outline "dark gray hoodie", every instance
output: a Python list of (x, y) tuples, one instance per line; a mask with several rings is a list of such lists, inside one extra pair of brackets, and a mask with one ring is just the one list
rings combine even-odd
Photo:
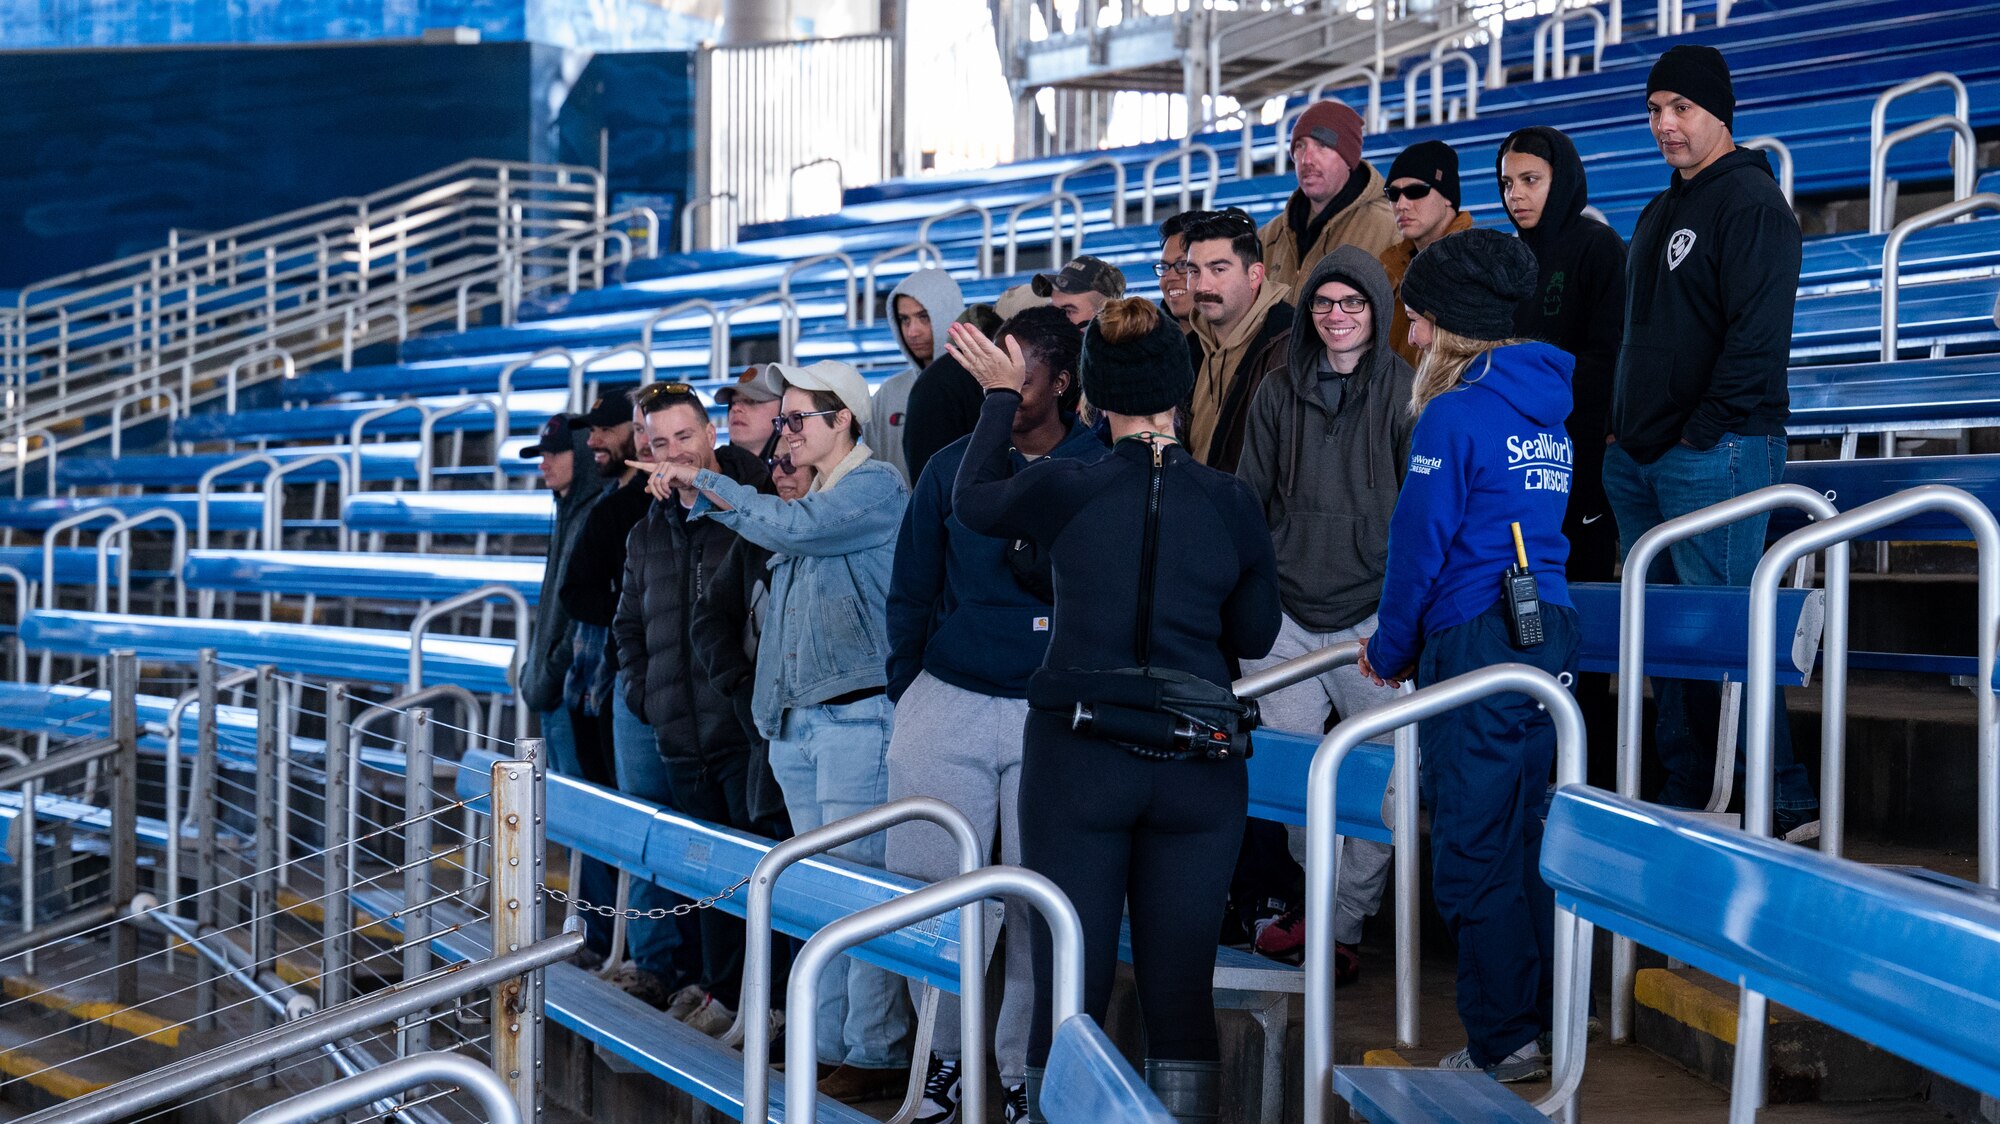
[(525, 704), (542, 713), (563, 706), (562, 690), (571, 660), (573, 620), (558, 596), (569, 559), (590, 511), (605, 496), (592, 451), (587, 445), (588, 429), (571, 430), (574, 470), (570, 487), (557, 501), (545, 571), (531, 633), (534, 643), (524, 661), (519, 692)]
[[(1354, 246), (1340, 246), (1318, 262), (1297, 294), (1300, 324), (1292, 333), (1289, 364), (1265, 380), (1252, 403), (1238, 473), (1263, 505), (1277, 555), (1282, 609), (1308, 631), (1330, 632), (1355, 626), (1377, 610), (1387, 558), (1388, 534), (1415, 423), (1409, 408), (1414, 370), (1390, 348), (1393, 297), (1386, 273), (1376, 257)], [(1321, 394), (1318, 375), (1326, 351), (1309, 310), (1313, 295), (1328, 281), (1342, 281), (1369, 298), (1373, 342), (1345, 383), (1337, 414), (1330, 414)]]

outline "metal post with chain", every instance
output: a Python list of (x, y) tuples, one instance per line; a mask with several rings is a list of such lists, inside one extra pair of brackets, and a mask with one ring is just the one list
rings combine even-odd
[(676, 906), (642, 910), (594, 904), (544, 884), (539, 889), (550, 900), (578, 912), (596, 914), (608, 919), (639, 920), (662, 920), (689, 915), (710, 908), (731, 897), (750, 882), (752, 876), (746, 876), (734, 884), (712, 895)]

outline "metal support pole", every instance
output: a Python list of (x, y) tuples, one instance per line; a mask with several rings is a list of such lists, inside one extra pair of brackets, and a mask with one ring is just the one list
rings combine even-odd
[[(788, 989), (788, 1011), (809, 1012), (817, 1009), (819, 978), (836, 957), (859, 944), (957, 907), (977, 912), (988, 897), (1009, 896), (1021, 898), (1037, 909), (1050, 929), (1053, 942), (1052, 1030), (1083, 1011), (1083, 935), (1075, 908), (1049, 878), (1021, 867), (988, 866), (935, 884), (831, 922), (807, 942), (793, 966)], [(786, 1124), (813, 1124), (817, 1114), (817, 1046), (813, 1020), (808, 1017), (786, 1027)], [(977, 1037), (963, 1042), (962, 1063), (984, 1048)], [(961, 928), (961, 960), (968, 950)], [(764, 1119), (747, 1112), (745, 1119)]]
[[(492, 836), (491, 857), (491, 942), (495, 955), (508, 955), (533, 945), (541, 930), (541, 843), (540, 798), (543, 740), (530, 738), (517, 741), (519, 759), (494, 763), (490, 780)], [(524, 1121), (540, 1120), (539, 1076), (539, 1024), (542, 1017), (540, 975), (530, 973), (497, 983), (492, 990), (490, 1055), (496, 1072), (508, 1083)]]
[(348, 722), (349, 696), (346, 684), (335, 682), (327, 687), (326, 786), (324, 796), (323, 911), (321, 953), (322, 971), (319, 989), (322, 1006), (331, 1007), (344, 1002), (352, 995), (348, 970), (353, 958), (352, 912), (350, 902), (353, 872), (347, 861), (349, 793), (349, 778), (352, 767), (350, 728)]
[[(110, 760), (111, 837), (109, 841), (110, 895), (112, 904), (122, 909), (137, 896), (137, 726), (136, 703), (139, 675), (136, 654), (129, 648), (111, 652), (112, 735), (117, 747)], [(137, 933), (127, 924), (111, 928), (111, 953), (114, 963), (114, 996), (119, 1004), (132, 1005), (138, 1003)]]
[[(421, 707), (408, 710), (405, 719), (404, 819), (405, 823), (404, 870), (404, 942), (402, 952), (402, 978), (415, 980), (430, 970), (432, 959), (428, 939), (433, 931), (431, 912), (432, 881), (429, 860), (432, 853), (433, 712)], [(427, 1049), (428, 1023), (421, 1011), (407, 1018), (398, 1031), (398, 1050), (405, 1057)]]
[[(257, 668), (256, 722), (255, 825), (250, 904), (251, 972), (261, 972), (275, 957), (276, 872), (272, 864), (276, 853), (276, 800), (278, 783), (276, 740), (283, 735), (277, 725), (277, 694), (280, 686), (274, 665), (263, 665)], [(272, 1026), (271, 1013), (258, 1006), (254, 1014), (259, 1030)]]
[[(197, 757), (189, 793), (189, 812), (197, 824), (197, 894), (196, 919), (201, 926), (215, 927), (221, 918), (214, 892), (220, 881), (217, 869), (217, 840), (213, 794), (218, 744), (217, 704), (218, 694), (212, 648), (203, 650), (208, 657), (198, 665)], [(214, 1028), (216, 971), (204, 960), (196, 959), (196, 1029), (206, 1032)]]

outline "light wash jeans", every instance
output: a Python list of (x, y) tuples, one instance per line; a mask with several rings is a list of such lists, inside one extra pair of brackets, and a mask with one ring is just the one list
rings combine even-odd
[[(609, 704), (613, 711), (614, 771), (620, 792), (672, 809), (675, 804), (666, 766), (659, 754), (654, 731), (626, 706), (622, 672)], [(628, 921), (626, 930), (627, 954), (636, 967), (653, 973), (677, 987), (693, 980), (700, 952), (692, 947), (683, 953), (682, 946), (698, 940), (698, 930), (692, 922), (683, 926), (683, 919), (668, 918), (660, 920), (636, 919)], [(641, 911), (679, 906), (686, 899), (637, 875), (631, 880), (628, 907)]]
[[(1259, 701), (1262, 724), (1273, 729), (1320, 737), (1330, 713), (1349, 718), (1396, 699), (1397, 690), (1374, 685), (1350, 664), (1263, 696)], [(1343, 837), (1335, 906), (1334, 938), (1338, 943), (1359, 944), (1364, 920), (1378, 911), (1391, 865), (1392, 849), (1386, 844), (1364, 839)], [(1245, 674), (1263, 670), (1291, 658), (1373, 634), (1378, 626), (1374, 614), (1352, 628), (1328, 632), (1312, 632), (1284, 613), (1279, 635), (1265, 658), (1244, 661)], [(1305, 831), (1298, 825), (1287, 825), (1288, 840), (1294, 859), (1305, 865)]]
[[(840, 706), (816, 705), (786, 710), (779, 735), (770, 741), (770, 764), (783, 791), (795, 831), (802, 833), (887, 802), (887, 750), (894, 707), (884, 695)], [(896, 974), (847, 956), (828, 968), (821, 980), (814, 1026), (819, 1061), (865, 1069), (895, 1069), (908, 1065), (912, 1018), (905, 982)], [(865, 866), (884, 868), (886, 836), (878, 832), (833, 849), (830, 854)], [(789, 1026), (799, 1027), (803, 1012), (790, 1012)]]
[[(554, 710), (537, 712), (550, 767), (555, 773), (578, 779), (583, 777), (572, 720), (567, 705), (559, 705)], [(572, 889), (587, 902), (609, 904), (615, 901), (615, 876), (607, 864), (585, 856), (579, 866), (581, 885)], [(602, 956), (608, 952), (612, 922), (601, 917), (587, 914), (582, 916), (589, 939), (588, 947)]]
[(583, 775), (573, 727), (566, 706), (559, 705), (553, 710), (536, 712), (550, 767), (559, 774), (580, 779)]

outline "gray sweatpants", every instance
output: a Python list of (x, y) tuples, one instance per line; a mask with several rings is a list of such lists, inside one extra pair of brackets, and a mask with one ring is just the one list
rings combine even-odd
[[(1263, 725), (1283, 731), (1321, 736), (1330, 711), (1349, 718), (1396, 699), (1396, 689), (1376, 686), (1350, 664), (1267, 695), (1259, 701)], [(1371, 840), (1342, 837), (1339, 881), (1336, 894), (1334, 937), (1339, 943), (1359, 944), (1364, 919), (1378, 911), (1391, 864), (1391, 847)], [(1243, 661), (1246, 674), (1331, 645), (1374, 634), (1379, 624), (1373, 614), (1352, 628), (1329, 632), (1311, 632), (1285, 613), (1278, 636), (1268, 657)], [(1305, 830), (1297, 825), (1288, 825), (1288, 840), (1294, 859), (1305, 864)]]
[[(922, 672), (899, 700), (887, 755), (889, 799), (918, 795), (942, 799), (968, 816), (990, 855), (997, 832), (1002, 863), (1020, 863), (1019, 798), (1023, 730), (1028, 713), (1027, 701), (987, 696), (953, 686)], [(1005, 979), (994, 1044), (997, 1067), (1004, 1086), (1025, 1081), (1027, 1042), (1034, 999), (1028, 909), (1010, 899), (1005, 903), (1006, 954)], [(942, 828), (926, 822), (909, 822), (889, 829), (886, 866), (894, 872), (936, 882), (960, 873), (957, 848)], [(945, 996), (940, 1004), (933, 1036), (933, 1050), (947, 1061), (960, 1059), (959, 1007), (955, 997)]]

